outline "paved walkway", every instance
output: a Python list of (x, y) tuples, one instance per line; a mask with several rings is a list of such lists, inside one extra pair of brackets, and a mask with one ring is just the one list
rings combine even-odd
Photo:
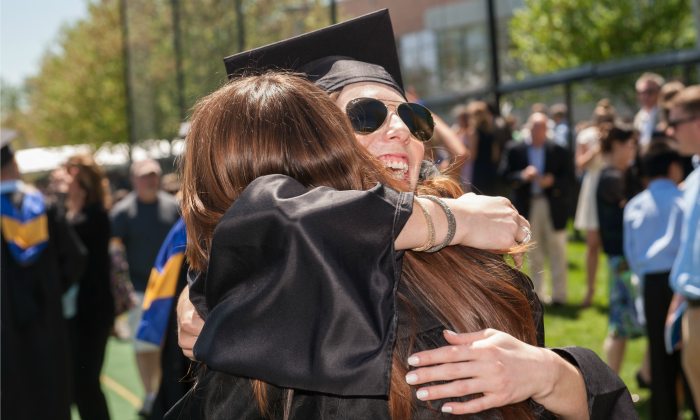
[[(103, 371), (101, 377), (102, 389), (105, 394), (110, 412), (111, 420), (141, 420), (137, 413), (141, 406), (144, 393), (137, 370), (133, 348), (130, 342), (121, 341), (111, 336), (108, 343)], [(73, 410), (73, 420), (81, 420), (74, 405)]]

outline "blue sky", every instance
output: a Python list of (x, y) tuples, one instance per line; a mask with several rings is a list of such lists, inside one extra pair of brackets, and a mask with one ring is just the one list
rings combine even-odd
[(43, 53), (55, 38), (62, 24), (69, 23), (86, 16), (88, 0), (1, 0), (0, 7), (0, 75), (5, 80), (13, 84), (18, 84), (26, 77), (37, 74), (39, 61)]

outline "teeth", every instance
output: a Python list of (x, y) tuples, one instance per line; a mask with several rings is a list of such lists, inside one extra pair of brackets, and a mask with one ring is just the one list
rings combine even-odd
[(406, 171), (408, 170), (408, 166), (406, 163), (402, 162), (396, 162), (388, 161), (384, 164), (388, 167), (393, 169), (397, 169), (401, 170)]
[(395, 178), (399, 179), (403, 179), (408, 170), (408, 164), (403, 162), (385, 161), (384, 163), (386, 167), (393, 169), (394, 174)]

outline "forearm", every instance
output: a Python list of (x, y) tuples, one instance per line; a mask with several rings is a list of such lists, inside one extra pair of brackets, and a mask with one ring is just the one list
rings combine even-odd
[(435, 130), (446, 149), (450, 151), (457, 160), (459, 161), (467, 157), (468, 151), (466, 147), (454, 131), (438, 117), (434, 115), (435, 123)]
[[(394, 245), (396, 250), (404, 250), (422, 247), (426, 242), (429, 235), (429, 227), (424, 214), (419, 205), (414, 202), (412, 214), (397, 238)], [(442, 209), (435, 203), (427, 199), (419, 199), (429, 213), (433, 223), (435, 234), (433, 241), (434, 245), (442, 243), (446, 236), (448, 227), (446, 217)], [(456, 200), (443, 199), (447, 203), (453, 202)], [(449, 204), (447, 206), (453, 207)]]
[[(455, 218), (456, 223), (454, 236), (449, 245), (463, 245), (486, 250), (506, 250), (516, 246), (516, 240), (522, 240), (527, 235), (521, 227), (529, 227), (529, 223), (522, 217), (518, 213), (509, 201), (502, 197), (492, 197), (477, 195), (471, 193), (464, 195), (457, 199), (443, 199), (444, 203), (450, 208)], [(428, 238), (428, 225), (420, 207), (414, 203), (411, 215), (394, 243), (396, 250), (404, 250), (423, 246)], [(444, 211), (439, 205), (427, 199), (419, 198), (425, 206), (433, 221), (435, 234), (432, 244), (437, 246), (443, 242), (447, 234), (448, 222)]]
[(551, 367), (547, 373), (552, 376), (548, 382), (551, 385), (540, 395), (535, 395), (532, 397), (535, 402), (542, 405), (549, 411), (566, 420), (586, 420), (590, 418), (589, 414), (586, 389), (582, 373), (578, 368), (571, 364), (552, 351), (547, 349), (542, 349), (546, 358), (550, 359), (547, 365)]
[(587, 170), (588, 166), (599, 153), (599, 147), (588, 147), (584, 145), (579, 145), (577, 149), (575, 157), (575, 161), (576, 167), (582, 170)]
[(590, 153), (589, 151), (586, 152), (576, 156), (575, 161), (577, 167), (582, 170), (586, 170), (595, 155), (594, 153)]

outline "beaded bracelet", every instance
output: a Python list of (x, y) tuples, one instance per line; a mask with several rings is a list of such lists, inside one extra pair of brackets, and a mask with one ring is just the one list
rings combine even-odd
[(431, 248), (435, 237), (435, 232), (433, 222), (431, 217), (428, 211), (422, 203), (418, 199), (414, 194), (414, 201), (418, 204), (422, 211), (425, 217), (428, 224), (429, 233), (427, 241), (422, 247), (416, 248), (411, 249), (412, 251), (421, 252), (425, 251)]
[(438, 204), (442, 208), (446, 215), (448, 223), (448, 229), (447, 234), (444, 240), (441, 244), (428, 249), (424, 252), (431, 253), (436, 252), (449, 245), (453, 239), (456, 232), (456, 220), (454, 215), (450, 208), (447, 206), (443, 200), (435, 196), (431, 195), (424, 195), (420, 198), (426, 198)]

